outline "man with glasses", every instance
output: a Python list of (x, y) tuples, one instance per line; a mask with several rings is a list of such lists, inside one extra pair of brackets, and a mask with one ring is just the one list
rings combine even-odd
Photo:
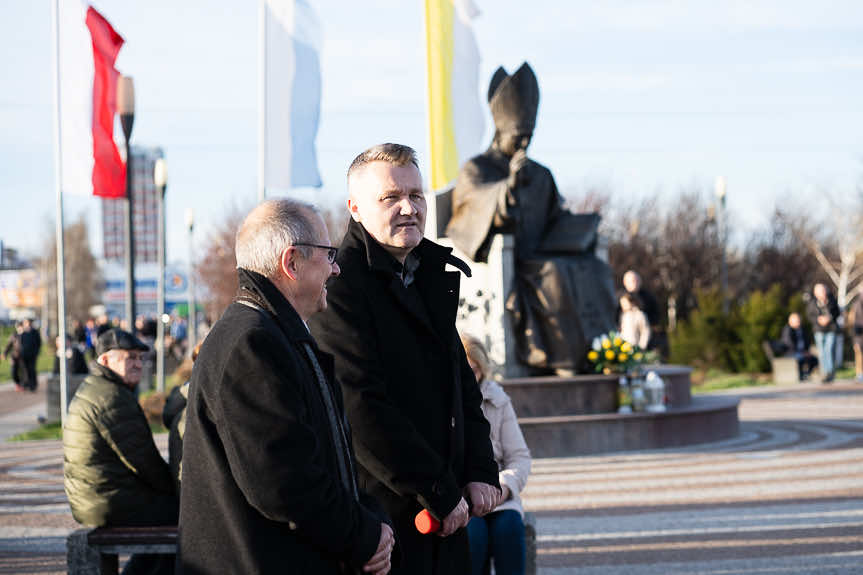
[[(149, 348), (130, 333), (119, 329), (110, 329), (98, 337), (96, 344), (97, 358), (91, 368), (92, 373), (82, 382), (70, 404), (63, 432), (64, 468), (64, 485), (73, 516), (80, 523), (90, 526), (144, 526), (177, 525), (178, 503), (169, 468), (156, 446), (147, 420), (138, 403), (134, 390), (141, 378), (142, 354)], [(135, 555), (123, 573), (172, 573), (173, 556)]]
[(358, 489), (349, 428), (345, 422), (341, 392), (333, 377), (333, 358), (319, 350), (306, 325), (310, 317), (327, 308), (327, 281), (341, 272), (325, 225), (315, 207), (285, 198), (263, 202), (247, 216), (236, 235), (236, 255), (239, 280), (238, 294), (204, 341), (197, 358), (190, 385), (183, 448), (179, 562), (184, 574), (250, 573), (296, 573), (335, 574), (359, 572), (382, 575), (388, 572), (395, 537), (381, 506)]
[[(323, 348), (336, 356), (336, 372), (344, 392), (348, 415), (354, 433), (361, 481), (381, 501), (394, 522), (403, 562), (394, 572), (415, 575), (470, 572), (466, 527), (470, 514), (481, 516), (495, 508), (500, 496), (497, 465), (493, 459), (488, 426), (480, 407), (482, 398), (455, 328), (460, 273), (444, 270), (448, 264), (469, 274), (466, 264), (450, 254), (451, 250), (423, 238), (426, 207), (415, 151), (404, 145), (384, 144), (365, 151), (354, 160), (348, 172), (350, 223), (337, 260), (342, 273), (331, 282), (329, 309), (312, 320), (310, 327)], [(414, 527), (414, 516), (425, 507), (442, 523), (437, 534), (421, 535)]]

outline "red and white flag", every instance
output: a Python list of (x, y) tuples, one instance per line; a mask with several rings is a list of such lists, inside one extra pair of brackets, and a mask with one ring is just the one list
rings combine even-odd
[(58, 24), (59, 44), (59, 83), (60, 105), (59, 113), (60, 131), (61, 189), (63, 193), (90, 195), (115, 198), (125, 196), (125, 166), (113, 137), (114, 119), (117, 107), (116, 88), (119, 73), (113, 65), (124, 40), (101, 14), (81, 0), (60, 0)]

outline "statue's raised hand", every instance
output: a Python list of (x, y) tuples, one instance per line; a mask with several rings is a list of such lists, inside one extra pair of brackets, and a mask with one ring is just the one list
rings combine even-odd
[(527, 173), (526, 168), (528, 161), (525, 149), (517, 149), (511, 157), (509, 164), (509, 168), (508, 187), (511, 189), (527, 184)]

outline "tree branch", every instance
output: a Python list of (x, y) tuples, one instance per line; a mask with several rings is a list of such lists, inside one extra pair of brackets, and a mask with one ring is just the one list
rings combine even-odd
[(837, 287), (840, 282), (839, 274), (835, 270), (834, 266), (829, 261), (822, 251), (814, 241), (810, 239), (807, 239), (807, 243), (817, 259)]
[(846, 299), (846, 305), (850, 306), (853, 301), (855, 297), (861, 296), (863, 293), (863, 282), (859, 282), (853, 289), (849, 290)]
[(855, 270), (850, 271), (847, 281), (849, 285), (851, 284), (863, 275), (863, 264)]

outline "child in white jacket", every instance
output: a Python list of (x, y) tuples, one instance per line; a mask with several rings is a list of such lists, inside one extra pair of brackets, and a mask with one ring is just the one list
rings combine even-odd
[(519, 494), (526, 484), (531, 466), (531, 456), (519, 426), (510, 398), (498, 383), (490, 379), (490, 364), (487, 353), (480, 341), (473, 337), (465, 335), (462, 339), (467, 357), (483, 396), (481, 408), (490, 425), (492, 446), (499, 470), (499, 479), (502, 490), (501, 502), (492, 512), (482, 517), (472, 517), (467, 527), (470, 541), (473, 575), (480, 575), (487, 572), (486, 565), (493, 560), (496, 575), (522, 575), (525, 569), (525, 553), (523, 511)]
[(646, 349), (650, 338), (650, 327), (647, 321), (646, 315), (640, 309), (636, 298), (624, 292), (619, 298), (619, 303), (621, 311), (619, 331), (622, 338), (629, 343), (642, 349)]

